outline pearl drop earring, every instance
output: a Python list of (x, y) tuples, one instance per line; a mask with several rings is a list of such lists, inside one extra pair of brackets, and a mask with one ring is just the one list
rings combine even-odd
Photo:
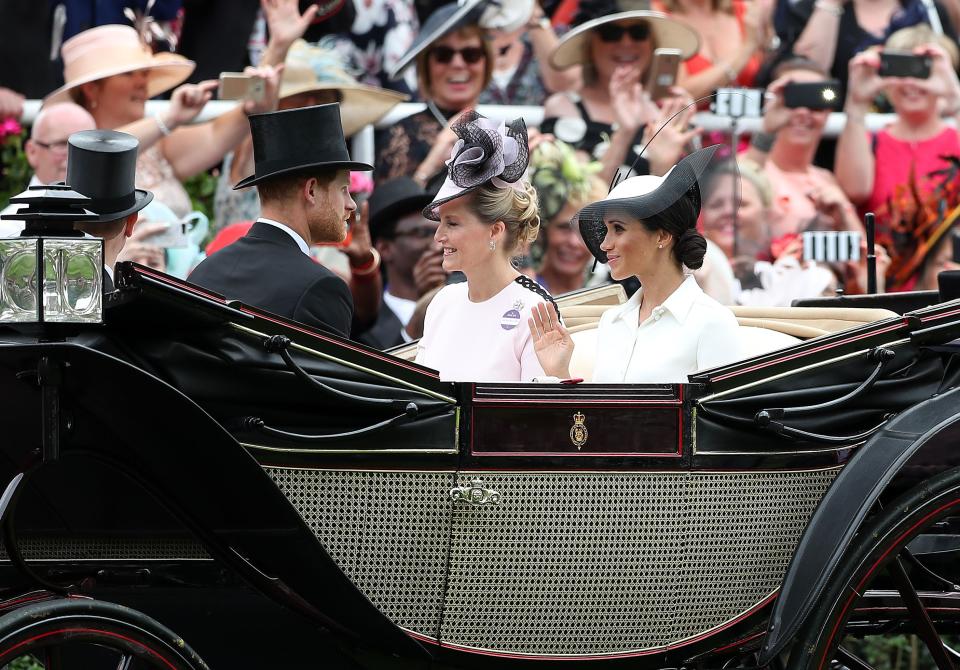
[(491, 251), (495, 251), (496, 249), (496, 242), (495, 240), (491, 240), (489, 243), (489, 248)]

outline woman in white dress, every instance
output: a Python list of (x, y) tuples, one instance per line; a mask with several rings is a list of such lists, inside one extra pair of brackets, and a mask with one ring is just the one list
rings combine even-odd
[[(716, 147), (710, 147), (687, 156), (664, 177), (640, 176), (621, 181), (605, 198), (582, 209), (577, 217), (584, 241), (598, 260), (609, 264), (611, 278), (618, 280), (636, 276), (642, 287), (624, 304), (606, 311), (598, 324), (596, 357), (592, 381), (607, 383), (682, 383), (695, 371), (731, 362), (741, 357), (737, 322), (731, 311), (702, 292), (691, 273), (702, 265), (707, 243), (695, 228), (701, 203), (699, 181), (713, 158)], [(539, 304), (530, 321), (536, 351), (546, 375), (559, 378), (570, 378), (569, 365), (575, 343), (557, 318), (554, 305)]]
[(451, 127), (459, 138), (448, 162), (448, 175), (435, 200), (424, 209), (424, 216), (440, 222), (434, 239), (443, 247), (443, 268), (449, 272), (462, 271), (468, 281), (444, 287), (431, 302), (425, 317), (424, 335), (420, 342), (416, 362), (438, 370), (442, 379), (456, 381), (530, 381), (543, 373), (534, 350), (528, 324), (532, 308), (541, 300), (553, 301), (547, 292), (516, 270), (511, 261), (521, 247), (535, 239), (540, 225), (536, 192), (524, 178), (529, 156), (525, 124), (521, 118), (507, 125), (497, 124), (470, 111)]

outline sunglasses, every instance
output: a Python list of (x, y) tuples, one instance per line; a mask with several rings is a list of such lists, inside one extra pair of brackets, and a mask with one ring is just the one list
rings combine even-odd
[(601, 40), (605, 42), (612, 43), (620, 41), (626, 33), (634, 41), (644, 41), (648, 39), (650, 35), (650, 29), (648, 24), (644, 23), (637, 23), (628, 26), (624, 26), (615, 24), (605, 24), (597, 27), (596, 30)]
[(449, 64), (453, 59), (455, 55), (459, 53), (466, 64), (475, 64), (486, 58), (486, 53), (482, 47), (468, 47), (461, 49), (456, 49), (446, 46), (437, 46), (430, 51), (432, 56), (439, 64)]

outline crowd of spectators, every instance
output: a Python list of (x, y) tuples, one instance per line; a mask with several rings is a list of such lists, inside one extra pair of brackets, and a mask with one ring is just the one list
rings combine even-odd
[[(261, 212), (257, 192), (232, 188), (252, 170), (255, 150), (247, 118), (259, 112), (339, 102), (345, 137), (378, 122), (402, 101), (425, 103), (423, 110), (377, 129), (373, 178), (355, 174), (350, 189), (359, 206), (351, 232), (343, 243), (313, 248), (312, 257), (346, 280), (357, 306), (352, 335), (376, 347), (390, 347), (420, 335), (425, 301), (452, 278), (444, 272), (434, 224), (420, 213), (442, 182), (457, 138), (449, 127), (462, 113), (481, 104), (542, 107), (542, 124), (530, 130), (530, 178), (540, 204), (540, 235), (512, 262), (554, 296), (608, 280), (603, 266), (595, 267), (572, 219), (581, 207), (601, 199), (627, 167), (640, 174), (663, 175), (681, 158), (703, 144), (724, 144), (729, 157), (702, 195), (700, 228), (709, 242), (704, 265), (694, 276), (708, 294), (726, 304), (786, 306), (794, 299), (866, 291), (865, 259), (820, 263), (803, 259), (802, 236), (805, 231), (862, 231), (865, 212), (876, 213), (880, 285), (888, 290), (934, 289), (937, 271), (956, 268), (949, 243), (960, 202), (960, 136), (955, 126), (960, 114), (960, 56), (954, 27), (960, 17), (960, 0), (518, 0), (503, 4), (479, 0), (342, 0), (317, 4), (295, 0), (131, 0), (45, 3), (5, 0), (0, 7), (0, 43), (6, 54), (0, 77), (0, 119), (21, 119), (26, 99), (42, 99), (42, 111), (32, 119), (24, 149), (36, 185), (64, 180), (67, 138), (74, 132), (96, 128), (124, 130), (140, 140), (136, 185), (155, 192), (157, 205), (140, 223), (120, 256), (185, 276), (204, 257), (243, 235)], [(759, 129), (736, 145), (729, 136), (695, 127), (695, 113), (709, 110), (714, 91), (739, 87), (766, 89)], [(791, 84), (837, 80), (844, 121), (838, 140), (823, 137), (830, 110), (789, 106), (784, 94)], [(258, 82), (260, 93), (209, 121), (196, 121), (216, 92), (220, 72), (244, 72)], [(882, 76), (883, 51), (915, 54), (931, 65), (927, 78)], [(210, 220), (198, 214), (184, 183), (201, 172), (217, 176)], [(674, 50), (682, 59), (674, 81), (654, 99), (651, 75), (658, 50)], [(187, 234), (174, 248), (150, 243), (168, 224), (186, 222)], [(875, 132), (865, 125), (871, 112), (893, 112), (893, 122)], [(147, 115), (146, 101), (159, 97), (170, 100), (161, 114)], [(0, 235), (17, 235), (16, 222), (1, 222)], [(17, 205), (0, 202), (7, 214)]]

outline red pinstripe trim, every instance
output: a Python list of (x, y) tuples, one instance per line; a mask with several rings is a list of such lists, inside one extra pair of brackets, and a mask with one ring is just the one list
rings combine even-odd
[(65, 633), (94, 633), (123, 640), (138, 648), (143, 650), (160, 661), (163, 665), (171, 670), (176, 670), (175, 666), (157, 652), (141, 643), (126, 636), (110, 631), (79, 627), (77, 628), (68, 628), (58, 629), (40, 634), (22, 641), (4, 652), (0, 652), (0, 659), (8, 657), (22, 647), (38, 640), (54, 635)]
[[(840, 625), (849, 609), (854, 597), (858, 594), (877, 568), (886, 558), (898, 543), (929, 519), (939, 514), (943, 511), (960, 503), (960, 499), (954, 499), (926, 515), (895, 539), (890, 546), (874, 563), (865, 575), (853, 590), (844, 604), (843, 608), (827, 639), (826, 650), (830, 647)], [(818, 663), (818, 670), (823, 668), (825, 659), (821, 658)]]

